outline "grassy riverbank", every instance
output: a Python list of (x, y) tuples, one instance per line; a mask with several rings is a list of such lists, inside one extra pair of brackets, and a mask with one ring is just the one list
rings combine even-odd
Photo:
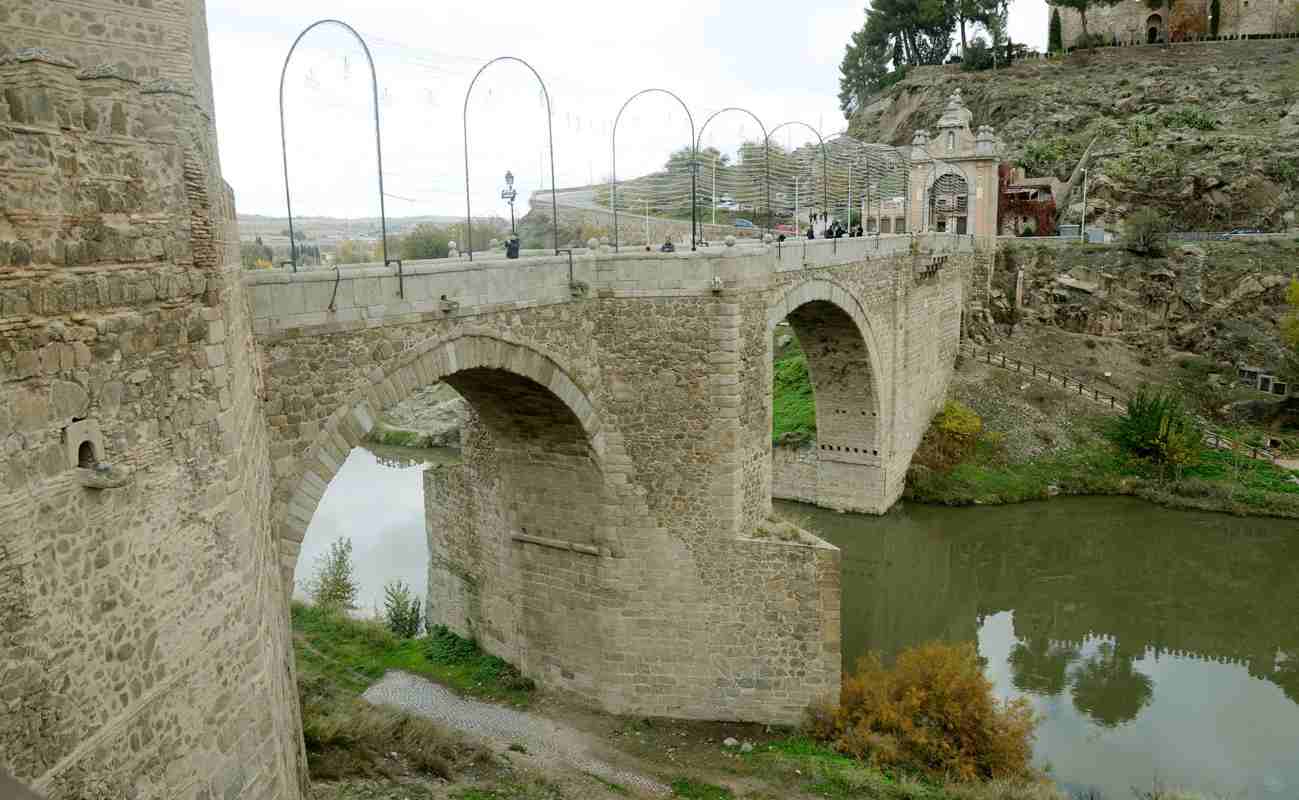
[[(515, 741), (467, 736), (396, 709), (372, 706), (359, 696), (390, 668), (421, 675), (466, 696), (529, 710), (552, 721), (555, 735), (582, 736), (601, 749), (595, 756), (670, 789), (670, 797), (700, 800), (757, 800), (831, 798), (842, 800), (1069, 800), (1048, 783), (984, 782), (954, 784), (876, 769), (794, 731), (758, 725), (617, 717), (570, 706), (520, 683), (517, 673), (464, 639), (445, 634), (400, 640), (376, 622), (351, 619), (319, 608), (295, 603), (291, 611), (304, 736), (314, 800), (431, 800), (569, 800), (649, 796), (653, 793), (599, 777), (571, 764), (549, 761)], [(726, 746), (728, 738), (744, 745)]]
[(1091, 442), (1020, 460), (1011, 460), (996, 442), (980, 441), (971, 457), (947, 470), (931, 469), (917, 463), (908, 475), (906, 497), (914, 501), (947, 505), (1002, 504), (1049, 498), (1055, 495), (1133, 495), (1171, 507), (1251, 515), (1299, 518), (1299, 485), (1291, 481), (1293, 473), (1270, 464), (1220, 450), (1202, 449), (1197, 463), (1176, 473), (1126, 456), (1112, 440), (1108, 420), (1095, 420), (1096, 436)]
[[(982, 428), (977, 444), (956, 461), (926, 458), (927, 446), (920, 447), (908, 477), (906, 495), (911, 501), (946, 505), (1003, 504), (1043, 499), (1057, 495), (1132, 495), (1171, 507), (1251, 515), (1299, 518), (1299, 487), (1293, 471), (1225, 451), (1201, 448), (1194, 464), (1179, 471), (1166, 470), (1125, 454), (1114, 439), (1115, 416), (1056, 386), (1026, 380), (1024, 376), (972, 362), (959, 363), (948, 396), (968, 405), (978, 414)], [(796, 446), (815, 441), (816, 429), (814, 398), (805, 357), (796, 339), (776, 344), (773, 371), (773, 440), (779, 444)], [(1233, 434), (1245, 440), (1257, 432), (1234, 429)], [(931, 428), (925, 442), (930, 446), (938, 432)]]

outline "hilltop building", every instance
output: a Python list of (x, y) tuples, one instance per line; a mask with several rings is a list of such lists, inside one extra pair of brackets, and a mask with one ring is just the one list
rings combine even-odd
[[(1154, 11), (1143, 0), (1124, 0), (1115, 6), (1094, 8), (1087, 15), (1087, 29), (1089, 33), (1126, 43), (1153, 43), (1167, 40), (1178, 41), (1211, 33), (1210, 0), (1179, 0), (1170, 12), (1167, 5)], [(1224, 36), (1241, 36), (1299, 31), (1299, 7), (1291, 0), (1220, 0), (1221, 16), (1217, 34)], [(1072, 46), (1083, 33), (1080, 15), (1072, 9), (1060, 7), (1062, 40), (1068, 46)]]

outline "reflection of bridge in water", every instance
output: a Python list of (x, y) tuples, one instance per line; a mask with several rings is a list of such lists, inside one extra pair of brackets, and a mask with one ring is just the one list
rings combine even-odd
[(1243, 667), (1251, 677), (1271, 682), (1299, 704), (1299, 581), (1299, 544), (1286, 521), (1178, 513), (1134, 501), (1094, 499), (979, 510), (912, 508), (879, 521), (814, 514), (813, 527), (843, 549), (844, 655), (848, 661), (870, 648), (889, 654), (927, 640), (976, 641), (981, 627), (994, 615), (1011, 612), (1016, 643), (1010, 657), (1011, 680), (1020, 691), (1050, 696), (1072, 689), (1076, 706), (1102, 725), (1131, 720), (1151, 696), (1151, 679), (1136, 669), (1137, 661), (1175, 658)]

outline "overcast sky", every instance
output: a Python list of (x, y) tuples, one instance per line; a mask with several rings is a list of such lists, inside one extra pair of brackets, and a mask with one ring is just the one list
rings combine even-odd
[[(739, 105), (753, 111), (769, 129), (786, 120), (803, 120), (829, 135), (846, 127), (837, 102), (838, 68), (847, 40), (865, 21), (862, 0), (823, 0), (810, 10), (789, 2), (714, 0), (661, 0), (635, 3), (582, 0), (443, 4), (400, 0), (373, 0), (364, 4), (308, 0), (208, 0), (208, 14), (223, 175), (234, 188), (239, 212), (283, 216), (285, 206), (277, 98), (282, 60), (299, 32), (316, 19), (333, 16), (347, 21), (367, 39), (378, 72), (387, 215), (465, 214), (463, 107), (465, 91), (478, 68), (495, 56), (512, 55), (529, 61), (547, 82), (552, 106), (556, 182), (560, 187), (607, 179), (611, 169), (610, 126), (628, 96), (649, 86), (674, 90), (688, 104), (698, 126), (717, 109)], [(379, 208), (368, 69), (360, 47), (338, 26), (320, 26), (301, 40), (288, 71), (284, 90), (294, 215), (375, 216)], [(523, 214), (529, 192), (550, 184), (544, 105), (535, 80), (524, 66), (504, 61), (491, 67), (480, 77), (469, 105), (470, 183), (473, 216), (509, 213), (499, 196), (506, 169), (513, 171)], [(660, 167), (672, 150), (689, 144), (689, 124), (679, 104), (664, 95), (649, 94), (630, 104), (618, 128), (618, 176), (629, 177)], [(1014, 0), (1011, 7), (1011, 36), (1040, 49), (1045, 45), (1047, 12), (1044, 0)], [(709, 124), (703, 143), (733, 153), (741, 140), (760, 138), (756, 122), (730, 111)], [(800, 146), (806, 137), (786, 128), (774, 137), (784, 145)]]

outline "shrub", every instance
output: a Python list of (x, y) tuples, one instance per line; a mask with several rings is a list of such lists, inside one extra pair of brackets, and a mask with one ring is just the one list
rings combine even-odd
[(933, 420), (913, 460), (917, 463), (934, 470), (948, 470), (970, 457), (973, 453), (983, 430), (983, 422), (976, 412), (959, 402), (948, 400), (943, 409)]
[(412, 638), (419, 635), (421, 621), (421, 607), (420, 600), (412, 596), (409, 588), (403, 581), (397, 580), (385, 583), (385, 619), (388, 629), (398, 636), (404, 638)]
[(435, 664), (468, 668), (472, 681), (481, 684), (498, 684), (507, 691), (530, 691), (535, 688), (535, 683), (520, 673), (517, 668), (498, 657), (484, 653), (474, 640), (459, 636), (443, 625), (436, 625), (429, 628), (426, 658)]
[(1162, 120), (1165, 125), (1170, 128), (1182, 127), (1208, 131), (1217, 128), (1219, 123), (1217, 117), (1211, 113), (1197, 106), (1183, 106), (1163, 114)]
[(1124, 222), (1123, 242), (1128, 251), (1147, 256), (1161, 256), (1167, 252), (1168, 228), (1166, 221), (1158, 212), (1150, 208), (1143, 208), (1130, 215)]
[(317, 557), (314, 575), (303, 585), (306, 591), (316, 606), (344, 609), (354, 609), (359, 587), (353, 576), (353, 568), (351, 560), (352, 544), (349, 538), (341, 537), (330, 544), (328, 552)]
[(1118, 421), (1116, 440), (1125, 451), (1154, 463), (1169, 466), (1178, 470), (1196, 463), (1202, 446), (1202, 433), (1196, 420), (1185, 408), (1180, 397), (1172, 392), (1157, 391), (1142, 387), (1130, 401), (1124, 414)]
[(962, 780), (1023, 778), (1033, 775), (1030, 764), (1036, 718), (1025, 700), (1002, 702), (995, 699), (992, 683), (985, 677), (974, 645), (931, 643), (902, 651), (893, 669), (885, 669), (875, 653), (859, 660), (856, 674), (844, 679), (839, 707), (823, 707), (810, 713), (807, 724), (813, 736), (830, 741), (837, 750), (881, 768), (903, 768), (934, 776)]

